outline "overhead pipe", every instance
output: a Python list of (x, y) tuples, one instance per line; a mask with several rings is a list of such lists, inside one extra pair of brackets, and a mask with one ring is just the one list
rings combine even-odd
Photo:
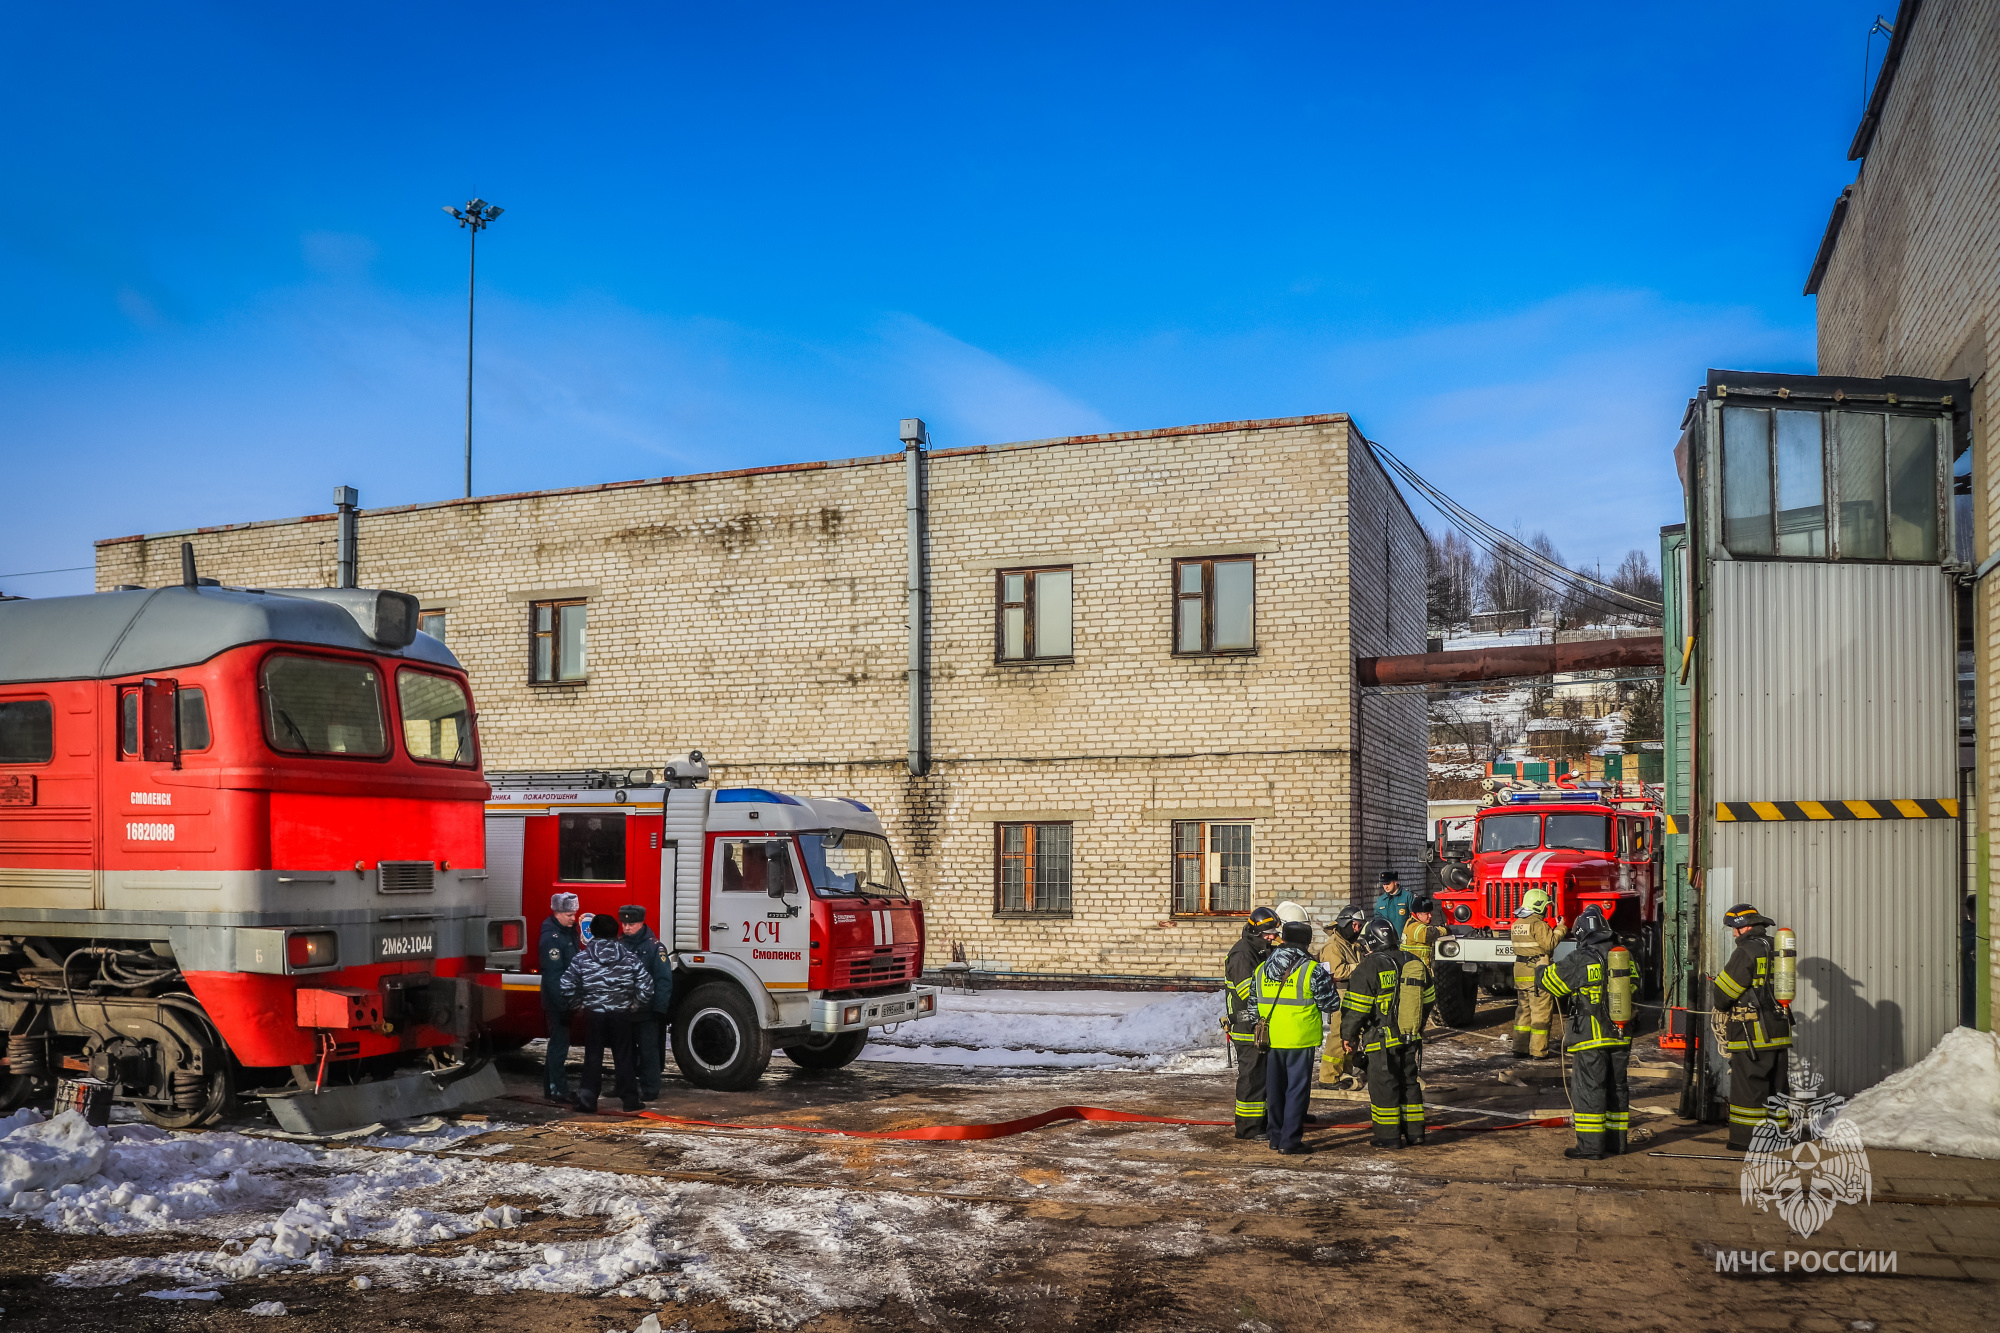
[(928, 765), (926, 742), (926, 689), (928, 672), (925, 638), (927, 580), (923, 549), (926, 521), (923, 450), (928, 443), (926, 426), (922, 419), (913, 418), (900, 421), (900, 438), (905, 447), (906, 475), (906, 529), (908, 564), (907, 587), (909, 704), (908, 709), (908, 772), (915, 777), (925, 775)]
[(349, 486), (338, 486), (334, 492), (337, 515), (337, 546), (336, 551), (337, 569), (336, 588), (354, 588), (358, 586), (358, 490)]
[(1663, 666), (1665, 645), (1661, 637), (1649, 636), (1538, 645), (1509, 645), (1480, 649), (1356, 659), (1357, 679), (1362, 686), (1419, 685), (1486, 681), (1570, 672)]

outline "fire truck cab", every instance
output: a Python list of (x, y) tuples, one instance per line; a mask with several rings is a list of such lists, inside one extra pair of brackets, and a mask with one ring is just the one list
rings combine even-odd
[(906, 892), (880, 817), (856, 799), (798, 796), (757, 787), (699, 789), (710, 773), (698, 750), (653, 769), (488, 774), (489, 918), (525, 920), (517, 950), (487, 958), (509, 1000), (496, 1031), (516, 1044), (547, 1035), (534, 934), (554, 892), (575, 892), (586, 916), (634, 903), (645, 908), (648, 926), (670, 947), (675, 997), (668, 1021), (673, 1054), (684, 1076), (700, 1087), (737, 1091), (757, 1083), (776, 1048), (807, 1069), (836, 1069), (858, 1057), (870, 1028), (927, 1018), (935, 1012), (938, 989), (920, 984), (924, 947), (923, 904)]
[(1539, 887), (1550, 895), (1549, 919), (1571, 926), (1587, 907), (1595, 904), (1634, 957), (1649, 990), (1657, 988), (1661, 958), (1660, 807), (1653, 794), (1640, 784), (1619, 784), (1611, 789), (1501, 786), (1487, 795), (1492, 802), (1475, 812), (1470, 844), (1446, 838), (1449, 820), (1438, 821), (1436, 855), (1442, 866), (1445, 887), (1435, 893), (1449, 937), (1436, 948), (1438, 999), (1446, 1022), (1470, 1021), (1476, 983), (1500, 994), (1512, 990), (1511, 922), (1527, 891)]

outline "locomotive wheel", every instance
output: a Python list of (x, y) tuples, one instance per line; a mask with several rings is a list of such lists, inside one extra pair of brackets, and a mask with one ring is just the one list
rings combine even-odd
[(214, 1052), (216, 1069), (205, 1076), (207, 1095), (199, 1107), (187, 1110), (177, 1106), (140, 1105), (141, 1114), (153, 1125), (167, 1129), (187, 1129), (209, 1124), (224, 1118), (234, 1107), (235, 1075), (232, 1062), (222, 1052)]
[(1474, 977), (1457, 965), (1447, 964), (1434, 973), (1433, 981), (1437, 997), (1436, 1012), (1443, 1022), (1454, 1028), (1468, 1028), (1475, 1022), (1478, 990)]
[(25, 1075), (9, 1075), (0, 1078), (0, 1116), (9, 1113), (34, 1100), (38, 1092), (33, 1079)]
[(749, 1000), (737, 986), (727, 982), (712, 982), (698, 987), (675, 1011), (671, 1024), (671, 1043), (675, 1059), (684, 1077), (697, 1086), (722, 1091), (742, 1091), (756, 1084), (768, 1066), (773, 1048), (769, 1033), (761, 1026)]
[(867, 1042), (868, 1034), (865, 1030), (842, 1034), (815, 1034), (803, 1043), (782, 1048), (787, 1058), (803, 1069), (818, 1071), (828, 1071), (840, 1069), (856, 1059)]

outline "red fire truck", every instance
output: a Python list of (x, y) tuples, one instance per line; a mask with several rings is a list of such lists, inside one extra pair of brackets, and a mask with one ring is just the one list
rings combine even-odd
[(502, 1000), (477, 977), (498, 934), (518, 943), (524, 923), (488, 921), (480, 814), (486, 793), (466, 676), (444, 645), (416, 630), (416, 598), (380, 589), (230, 589), (196, 577), (186, 550), (182, 585), (0, 603), (0, 1020), (8, 1032), (0, 1110), (49, 1096), (58, 1077), (95, 1077), (157, 1124), (178, 1128), (215, 1121), (242, 1095), (260, 1095), (283, 1127), (311, 1132), (448, 1109), (500, 1093), (498, 1074), (465, 1053)]
[[(858, 1057), (871, 1027), (923, 1019), (935, 1013), (938, 989), (920, 984), (924, 954), (924, 905), (905, 890), (880, 817), (856, 799), (799, 796), (756, 787), (699, 789), (710, 773), (699, 750), (669, 759), (664, 769), (492, 774), (486, 823), (492, 917), (543, 916), (552, 893), (575, 892), (585, 913), (614, 913), (622, 904), (642, 905), (651, 927), (672, 951), (675, 997), (669, 1021), (673, 1054), (683, 1075), (700, 1087), (740, 1091), (761, 1079), (775, 1048), (807, 1069), (834, 1070)], [(522, 952), (490, 955), (486, 963), (507, 993), (506, 1015), (494, 1025), (499, 1040), (518, 1045), (547, 1034), (532, 943)]]
[(1512, 990), (1511, 920), (1529, 889), (1541, 888), (1551, 896), (1550, 918), (1572, 926), (1585, 909), (1595, 903), (1634, 959), (1649, 989), (1657, 989), (1660, 964), (1660, 806), (1654, 792), (1635, 782), (1610, 788), (1497, 786), (1474, 817), (1469, 843), (1459, 820), (1438, 820), (1432, 854), (1440, 862), (1444, 887), (1435, 893), (1449, 938), (1438, 943), (1435, 956), (1440, 1011), (1447, 1022), (1461, 1026), (1471, 1021), (1478, 983), (1499, 994)]

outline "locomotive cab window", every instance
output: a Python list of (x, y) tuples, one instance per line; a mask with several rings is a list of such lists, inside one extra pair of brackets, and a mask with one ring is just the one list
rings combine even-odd
[(355, 661), (276, 654), (263, 664), (262, 689), (266, 738), (270, 747), (281, 752), (378, 758), (388, 752), (378, 670), (370, 664)]
[(398, 673), (397, 686), (405, 748), (414, 760), (470, 767), (476, 763), (476, 747), (470, 702), (463, 688), (453, 679), (428, 672), (405, 669)]
[(565, 882), (602, 883), (624, 881), (626, 876), (626, 818), (622, 813), (563, 813), (558, 819), (558, 879)]
[(51, 761), (53, 753), (53, 705), (45, 699), (0, 700), (0, 765), (42, 764)]
[[(204, 690), (200, 687), (181, 687), (176, 692), (179, 746), (183, 752), (200, 752), (211, 746), (211, 732)], [(120, 758), (130, 759), (138, 757), (140, 746), (140, 691), (137, 686), (120, 690)]]

